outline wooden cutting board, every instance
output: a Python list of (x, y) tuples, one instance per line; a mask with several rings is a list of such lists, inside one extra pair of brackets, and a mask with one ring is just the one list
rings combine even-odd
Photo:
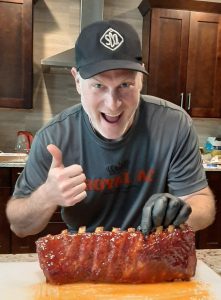
[(26, 262), (0, 263), (0, 299), (3, 300), (86, 300), (204, 300), (219, 300), (221, 292), (221, 277), (217, 274), (201, 261), (198, 261), (197, 265), (196, 276), (189, 282), (181, 282), (150, 284), (139, 284), (135, 285), (127, 284), (95, 284), (81, 283), (58, 286), (54, 286), (45, 283), (45, 278), (39, 266), (38, 262)]

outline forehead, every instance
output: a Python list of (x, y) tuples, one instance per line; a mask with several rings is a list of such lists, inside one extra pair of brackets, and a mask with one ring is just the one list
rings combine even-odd
[(91, 78), (91, 79), (98, 80), (103, 80), (107, 79), (116, 80), (116, 79), (121, 80), (135, 79), (138, 73), (137, 71), (128, 70), (124, 69), (119, 69), (115, 70), (111, 70), (100, 73)]

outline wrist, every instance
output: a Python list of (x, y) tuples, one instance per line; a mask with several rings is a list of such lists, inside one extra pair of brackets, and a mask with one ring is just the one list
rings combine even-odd
[(39, 198), (38, 201), (40, 201), (42, 205), (43, 205), (45, 209), (50, 209), (55, 211), (57, 207), (57, 204), (53, 203), (53, 199), (50, 198), (50, 194), (48, 190), (47, 185), (48, 184), (44, 183), (36, 190), (37, 198)]

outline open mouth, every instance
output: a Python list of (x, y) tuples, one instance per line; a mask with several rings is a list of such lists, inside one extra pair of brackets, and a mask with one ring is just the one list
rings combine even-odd
[(106, 121), (109, 123), (113, 124), (118, 122), (121, 117), (121, 114), (115, 115), (110, 115), (103, 113), (101, 113), (102, 116), (105, 120)]

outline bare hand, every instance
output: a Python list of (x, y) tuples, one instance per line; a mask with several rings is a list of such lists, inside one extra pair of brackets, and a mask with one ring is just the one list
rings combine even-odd
[(86, 178), (81, 166), (76, 164), (68, 166), (69, 167), (64, 167), (62, 159), (62, 153), (59, 148), (51, 144), (46, 147), (52, 156), (52, 163), (48, 175), (48, 177), (45, 183), (45, 189), (47, 193), (49, 199), (51, 199), (55, 205), (67, 207), (68, 206), (72, 206), (81, 201), (86, 197), (86, 184), (85, 182)]

